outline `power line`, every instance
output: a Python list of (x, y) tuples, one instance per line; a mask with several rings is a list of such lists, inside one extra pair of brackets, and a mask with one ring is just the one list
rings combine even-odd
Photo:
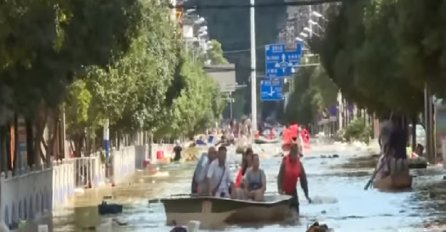
[[(233, 50), (223, 51), (223, 54), (227, 54), (240, 53), (249, 52), (252, 50), (248, 49), (240, 49), (238, 50)], [(265, 46), (259, 46), (255, 48), (257, 49), (255, 50), (265, 49)]]
[(254, 5), (248, 4), (209, 4), (187, 5), (182, 4), (178, 5), (175, 5), (169, 4), (169, 8), (186, 9), (220, 9), (243, 8), (252, 8), (250, 7), (259, 8), (269, 8), (273, 7), (294, 6), (301, 6), (318, 5), (326, 3), (338, 3), (342, 1), (343, 0), (302, 0), (293, 2), (267, 3), (258, 3)]
[[(229, 50), (223, 51), (223, 54), (231, 54), (240, 53), (249, 52), (252, 50), (250, 49), (240, 49), (238, 50)], [(265, 46), (269, 44), (266, 44), (262, 46), (258, 46), (257, 45), (256, 50), (261, 50), (265, 49)], [(306, 43), (305, 40), (304, 43)]]

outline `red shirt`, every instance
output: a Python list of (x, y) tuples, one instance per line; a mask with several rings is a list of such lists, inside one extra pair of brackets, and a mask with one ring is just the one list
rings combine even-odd
[(242, 170), (242, 168), (240, 168), (237, 173), (236, 176), (235, 183), (235, 187), (238, 188), (239, 188), (243, 179)]
[(290, 159), (289, 155), (288, 155), (284, 157), (283, 162), (283, 167), (282, 186), (282, 190), (287, 194), (293, 194), (296, 190), (298, 178), (300, 177), (301, 173), (301, 164), (299, 159), (296, 159), (293, 163)]

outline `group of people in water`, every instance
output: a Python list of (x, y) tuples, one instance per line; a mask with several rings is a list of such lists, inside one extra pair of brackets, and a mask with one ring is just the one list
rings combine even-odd
[[(199, 160), (193, 176), (191, 192), (194, 194), (245, 200), (263, 201), (267, 185), (266, 176), (265, 172), (260, 166), (260, 156), (249, 147), (242, 155), (242, 160), (241, 165), (234, 178), (226, 162), (227, 150), (225, 146), (219, 146), (218, 150), (214, 147), (210, 147), (207, 153), (202, 155)], [(283, 157), (282, 162), (278, 171), (277, 188), (279, 194), (292, 196), (293, 204), (298, 208), (297, 184), (299, 181), (307, 200), (311, 202), (309, 197), (307, 180), (304, 168), (300, 159), (302, 155), (302, 149), (300, 144), (296, 138), (291, 145), (288, 153)]]

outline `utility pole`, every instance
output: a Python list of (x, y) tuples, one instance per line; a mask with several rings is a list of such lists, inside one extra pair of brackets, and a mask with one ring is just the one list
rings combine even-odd
[(343, 123), (343, 109), (342, 94), (340, 90), (339, 89), (337, 98), (338, 106), (338, 121), (339, 127), (338, 125), (339, 130), (342, 130), (344, 126)]
[(435, 139), (433, 127), (433, 110), (432, 97), (431, 90), (429, 84), (426, 83), (424, 94), (424, 98), (425, 102), (424, 107), (424, 120), (426, 136), (425, 140), (426, 144), (426, 153), (428, 157), (429, 161), (434, 162), (436, 157), (435, 150), (436, 150), (434, 146), (435, 145), (434, 140)]
[(232, 97), (232, 93), (231, 93), (229, 101), (230, 101), (230, 118), (232, 121), (233, 117), (233, 101), (234, 99)]
[(251, 54), (251, 111), (252, 117), (251, 124), (252, 135), (254, 135), (257, 131), (257, 90), (256, 67), (256, 51), (255, 28), (255, 0), (250, 0), (250, 32)]
[[(309, 38), (311, 39), (313, 35), (313, 27), (312, 23), (309, 23), (309, 30), (310, 28), (309, 34)], [(308, 6), (309, 12), (309, 20), (311, 20), (312, 16), (311, 18), (312, 14), (312, 6), (310, 5)]]

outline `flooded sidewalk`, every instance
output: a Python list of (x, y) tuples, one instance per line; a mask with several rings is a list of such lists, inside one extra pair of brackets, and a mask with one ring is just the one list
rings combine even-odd
[[(323, 149), (317, 149), (305, 155), (303, 161), (309, 180), (310, 196), (313, 200), (313, 204), (308, 204), (302, 196), (300, 205), (301, 216), (298, 223), (294, 225), (260, 225), (239, 227), (235, 226), (226, 227), (224, 231), (291, 231), (305, 231), (308, 225), (315, 221), (326, 223), (336, 231), (385, 231), (433, 231), (446, 221), (446, 209), (445, 205), (446, 183), (443, 179), (444, 171), (440, 168), (430, 168), (426, 170), (413, 170), (414, 180), (413, 191), (398, 193), (385, 193), (372, 189), (367, 191), (363, 190), (373, 171), (373, 159), (369, 156), (365, 156), (364, 151), (346, 148), (341, 149), (337, 146), (329, 146)], [(194, 164), (171, 164), (165, 166), (161, 166), (158, 174), (154, 176), (142, 171), (138, 172), (130, 179), (129, 183), (110, 188), (105, 188), (97, 190), (88, 190), (82, 195), (78, 195), (73, 201), (73, 206), (54, 212), (53, 221), (55, 231), (73, 232), (90, 230), (122, 232), (139, 231), (168, 231), (172, 228), (165, 225), (165, 213), (161, 203), (148, 203), (149, 199), (165, 197), (174, 194), (189, 193), (191, 180)], [(281, 157), (272, 157), (262, 159), (261, 164), (267, 175), (267, 192), (277, 192), (276, 179), (281, 159)], [(107, 194), (115, 198), (111, 201), (124, 204), (124, 211), (122, 215), (102, 217), (97, 214), (97, 206)], [(128, 224), (122, 225), (112, 222), (113, 217)], [(338, 154), (340, 158), (328, 158), (334, 154)], [(299, 195), (303, 196), (303, 192), (299, 188)]]

